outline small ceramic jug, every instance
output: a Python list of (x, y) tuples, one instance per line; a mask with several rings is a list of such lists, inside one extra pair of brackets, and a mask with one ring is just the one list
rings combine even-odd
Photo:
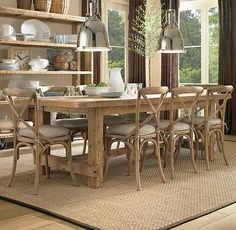
[(122, 92), (124, 92), (124, 82), (121, 75), (121, 69), (123, 68), (113, 68), (109, 70), (109, 79), (108, 84), (110, 88), (111, 91)]

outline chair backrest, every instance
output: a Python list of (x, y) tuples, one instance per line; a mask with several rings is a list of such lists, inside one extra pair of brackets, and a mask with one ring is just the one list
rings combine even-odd
[[(40, 132), (39, 131), (40, 117), (40, 113), (38, 99), (38, 93), (34, 90), (26, 89), (10, 88), (6, 88), (5, 87), (4, 92), (6, 99), (8, 102), (11, 109), (12, 113), (14, 128), (14, 132), (15, 136), (17, 136), (20, 128), (21, 128), (22, 124), (27, 128), (33, 132), (34, 132), (36, 137), (35, 139), (38, 140), (42, 139), (47, 142), (51, 143), (50, 139), (46, 137)], [(24, 116), (32, 105), (33, 105), (34, 109), (34, 126), (32, 126), (25, 120)], [(20, 107), (17, 105), (21, 105)]]
[[(164, 87), (148, 87), (139, 89), (138, 92), (136, 106), (136, 136), (139, 131), (140, 128), (151, 121), (155, 121), (156, 130), (158, 133), (159, 129), (160, 115), (161, 107), (163, 103), (164, 99), (167, 94), (168, 90), (168, 87), (162, 86)], [(143, 111), (140, 111), (140, 105), (142, 104), (145, 103), (149, 109), (149, 111), (146, 118), (140, 122), (140, 115), (141, 115)]]
[[(172, 89), (171, 98), (170, 122), (170, 129), (176, 123), (187, 117), (189, 121), (191, 126), (193, 127), (193, 117), (196, 113), (196, 107), (199, 96), (200, 96), (204, 89), (202, 87), (194, 86), (190, 86), (188, 87), (181, 87)], [(180, 110), (179, 111), (177, 115), (176, 114), (176, 109)], [(189, 100), (190, 95), (191, 96), (191, 100)]]
[[(233, 91), (233, 86), (229, 85), (219, 85), (215, 86), (211, 86), (207, 88), (207, 98), (205, 108), (205, 117), (207, 117), (207, 119), (215, 118), (216, 117), (221, 119), (222, 121), (222, 123), (224, 123), (225, 117), (225, 112), (228, 99), (230, 99), (231, 95)], [(219, 94), (222, 98), (223, 95), (223, 99), (219, 99)], [(212, 109), (210, 112), (209, 108), (213, 108)]]

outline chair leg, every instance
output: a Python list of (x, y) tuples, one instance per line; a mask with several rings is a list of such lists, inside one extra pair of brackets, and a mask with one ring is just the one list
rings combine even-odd
[(229, 162), (226, 154), (224, 150), (224, 136), (223, 132), (218, 132), (219, 136), (219, 145), (218, 145), (220, 152), (222, 152), (226, 165), (229, 165)]
[(86, 154), (87, 138), (87, 132), (84, 132), (83, 134), (83, 138), (84, 140), (82, 153), (83, 155)]
[(194, 138), (190, 137), (189, 138), (190, 152), (192, 164), (194, 169), (194, 172), (197, 173), (197, 169), (195, 159), (195, 154), (194, 150), (195, 152), (194, 147), (193, 139)]
[(19, 147), (15, 147), (14, 149), (13, 158), (13, 163), (11, 175), (8, 182), (7, 186), (10, 187), (12, 184), (13, 180), (15, 176), (16, 169), (17, 163), (18, 158), (19, 160)]
[(75, 174), (73, 170), (72, 152), (71, 147), (71, 141), (69, 140), (65, 146), (66, 150), (66, 155), (68, 168), (70, 172), (71, 177), (74, 184), (74, 185), (78, 185), (77, 179)]
[[(137, 140), (136, 139), (134, 144), (134, 148), (133, 152), (134, 150), (135, 160), (135, 166), (136, 182), (137, 190), (140, 191), (141, 191), (141, 187), (140, 172), (140, 156), (139, 141)], [(132, 154), (133, 156), (133, 153)]]
[(34, 186), (34, 190), (33, 194), (36, 195), (38, 194), (39, 181), (40, 167), (40, 155), (42, 151), (42, 148), (39, 143), (36, 143), (35, 158), (35, 177)]
[(171, 179), (175, 178), (174, 177), (174, 157), (175, 145), (173, 135), (171, 135), (170, 138), (169, 146), (170, 154), (170, 159), (171, 175)]
[(205, 129), (204, 131), (204, 135), (203, 133), (204, 139), (203, 143), (204, 145), (205, 158), (206, 164), (206, 170), (209, 171), (209, 167), (210, 169), (209, 164), (209, 142), (210, 138), (208, 137), (208, 133)]
[(108, 161), (109, 156), (109, 152), (111, 149), (112, 141), (111, 143), (111, 138), (105, 138), (104, 143), (105, 143), (104, 145), (105, 149), (104, 154), (104, 159), (103, 174), (103, 181), (106, 177), (108, 172), (109, 164), (109, 159)]
[(47, 177), (47, 179), (50, 179), (50, 171), (48, 163), (48, 151), (50, 150), (46, 149), (44, 152), (45, 158), (45, 169)]
[(161, 160), (160, 150), (160, 146), (158, 145), (155, 146), (155, 151), (157, 158), (157, 162), (161, 177), (163, 183), (166, 183), (166, 179), (163, 171)]

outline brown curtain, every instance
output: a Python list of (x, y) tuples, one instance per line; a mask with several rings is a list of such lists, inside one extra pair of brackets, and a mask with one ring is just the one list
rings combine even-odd
[[(172, 90), (170, 89), (177, 87), (178, 85), (179, 80), (178, 77), (178, 54), (161, 54), (161, 85), (164, 86), (168, 86), (170, 91)], [(170, 1), (168, 0), (161, 0), (162, 10), (164, 15), (166, 10), (170, 9)], [(179, 0), (172, 0), (172, 6), (171, 8), (176, 10), (176, 21), (178, 21), (178, 14), (179, 4)], [(165, 23), (165, 20), (162, 22)]]
[(236, 122), (235, 118), (236, 114), (236, 78), (235, 80), (236, 74), (236, 44), (235, 46), (236, 32), (236, 2), (231, 0), (218, 0), (219, 10), (220, 29), (219, 52), (219, 84), (223, 84), (225, 85), (229, 84), (234, 86), (234, 92), (232, 98), (228, 103), (226, 111), (226, 123), (228, 127), (227, 133), (232, 134), (236, 134)]
[[(128, 74), (129, 72), (128, 78), (128, 82), (133, 83), (142, 83), (144, 88), (146, 85), (146, 77), (145, 70), (146, 72), (145, 63), (145, 58), (130, 50), (129, 49), (128, 60)], [(136, 16), (137, 12), (136, 11), (137, 7), (143, 3), (143, 0), (130, 0), (129, 3), (129, 34), (133, 33), (132, 26), (133, 21)], [(129, 47), (131, 46), (129, 43)]]
[[(99, 83), (100, 81), (100, 63), (101, 53), (99, 52), (94, 52), (93, 55), (93, 82), (95, 83)], [(87, 0), (82, 0), (82, 16), (84, 16), (85, 18), (87, 11)], [(81, 66), (86, 68), (85, 65), (85, 57), (82, 56), (86, 54), (82, 54), (81, 57)], [(98, 0), (100, 4), (99, 5), (100, 7), (99, 11), (101, 14), (101, 0)], [(85, 80), (84, 82), (85, 79), (81, 79), (81, 83), (84, 84)]]

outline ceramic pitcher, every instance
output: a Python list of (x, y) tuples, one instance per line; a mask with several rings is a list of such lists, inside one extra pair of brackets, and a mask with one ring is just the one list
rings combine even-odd
[(122, 68), (113, 68), (109, 70), (109, 79), (108, 84), (110, 88), (111, 92), (112, 91), (124, 92), (124, 82), (122, 78), (121, 73)]

